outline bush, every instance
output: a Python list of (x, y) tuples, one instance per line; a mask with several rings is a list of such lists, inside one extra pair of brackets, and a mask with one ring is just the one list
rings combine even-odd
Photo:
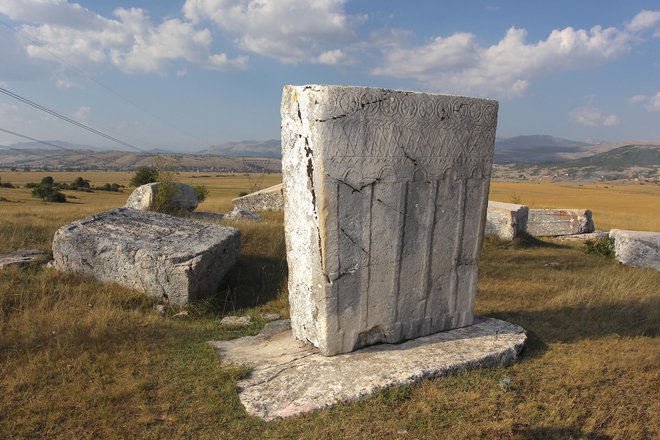
[(209, 192), (208, 188), (204, 185), (193, 185), (193, 187), (199, 203), (203, 202), (206, 198), (207, 197)]
[(142, 185), (159, 181), (159, 172), (156, 168), (152, 167), (139, 167), (137, 170), (135, 175), (130, 180), (129, 184), (134, 187), (138, 187)]
[(48, 185), (52, 185), (54, 184), (54, 180), (53, 177), (49, 176), (47, 176), (43, 178), (42, 177), (41, 184)]
[(238, 196), (241, 197), (248, 195), (248, 193), (244, 191), (242, 191), (238, 193)]
[(71, 186), (78, 188), (90, 188), (90, 184), (89, 180), (84, 179), (81, 177), (77, 177), (73, 182)]
[(63, 194), (56, 188), (52, 185), (45, 184), (41, 184), (32, 190), (32, 196), (36, 197), (48, 202), (54, 202), (61, 203), (66, 202), (66, 196)]
[(586, 240), (584, 244), (585, 246), (585, 252), (591, 254), (598, 254), (603, 256), (607, 258), (614, 258), (615, 254), (614, 249), (614, 238), (608, 236), (605, 236), (594, 239)]
[(0, 182), (0, 187), (4, 188), (8, 188), (12, 189), (13, 188), (17, 188), (9, 182), (2, 182), (1, 184)]
[(32, 182), (30, 182), (25, 184), (25, 188), (35, 188), (39, 187), (40, 184)]
[(122, 185), (115, 183), (110, 184), (110, 183), (103, 184), (105, 185), (93, 187), (93, 189), (101, 191), (120, 192), (123, 187)]

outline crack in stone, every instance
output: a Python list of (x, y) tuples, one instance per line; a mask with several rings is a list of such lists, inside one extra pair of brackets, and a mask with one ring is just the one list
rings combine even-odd
[(418, 165), (418, 161), (409, 155), (404, 148), (403, 145), (401, 145), (399, 146), (403, 153), (404, 157), (408, 159), (413, 162), (413, 163), (416, 167)]
[[(365, 188), (380, 182), (381, 180), (380, 178), (376, 178), (376, 179), (372, 181), (361, 186), (360, 188), (356, 188), (347, 182), (344, 181), (340, 179), (337, 179), (337, 181), (347, 186), (352, 189), (352, 193), (359, 192), (360, 192)], [(331, 177), (328, 173), (326, 176)]]
[(371, 257), (370, 253), (368, 252), (355, 240), (342, 228), (340, 226), (340, 231), (356, 246), (360, 248), (367, 256)]

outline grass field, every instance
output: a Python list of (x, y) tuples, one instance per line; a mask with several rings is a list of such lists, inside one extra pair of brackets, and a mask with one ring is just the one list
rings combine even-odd
[[(482, 254), (476, 313), (515, 322), (528, 330), (529, 342), (520, 361), (509, 367), (474, 371), (383, 391), (368, 399), (268, 424), (245, 414), (239, 402), (235, 382), (247, 370), (223, 365), (205, 342), (256, 333), (264, 324), (258, 314), (267, 311), (287, 314), (285, 253), (281, 213), (270, 213), (262, 224), (237, 223), (242, 232), (241, 259), (219, 290), (208, 301), (188, 307), (189, 319), (181, 319), (153, 313), (154, 301), (128, 289), (46, 269), (8, 270), (0, 273), (0, 438), (96, 439), (101, 438), (173, 438), (226, 439), (286, 438), (591, 439), (654, 439), (660, 437), (660, 337), (660, 272), (623, 266), (601, 256), (586, 254), (579, 245), (562, 245), (549, 241), (525, 240), (513, 243), (487, 240)], [(66, 192), (79, 197), (66, 204), (44, 203), (30, 197), (27, 189), (0, 189), (0, 196), (11, 200), (0, 204), (0, 252), (26, 247), (49, 248), (52, 233), (61, 225), (91, 213), (122, 205), (128, 194)], [(246, 176), (202, 177), (184, 174), (181, 181), (206, 184), (212, 191), (199, 210), (225, 212), (238, 192), (250, 190)], [(556, 194), (569, 191), (562, 186), (535, 189), (494, 182), (491, 193), (508, 202), (514, 190), (524, 203), (553, 206)], [(629, 188), (600, 192), (594, 189), (591, 198), (575, 199), (576, 205), (592, 208), (599, 228), (598, 210), (581, 202), (606, 199), (613, 214), (611, 226), (626, 227)], [(233, 311), (253, 315), (255, 323), (245, 330), (232, 330), (218, 325), (221, 317)], [(127, 182), (130, 174), (83, 173), (94, 185)], [(36, 174), (2, 173), (2, 180), (23, 184), (44, 177)], [(652, 225), (658, 218), (649, 204), (637, 220)], [(71, 181), (80, 174), (48, 173), (58, 181)], [(277, 183), (279, 176), (268, 176), (262, 187)], [(657, 199), (658, 191), (649, 195), (633, 194)]]

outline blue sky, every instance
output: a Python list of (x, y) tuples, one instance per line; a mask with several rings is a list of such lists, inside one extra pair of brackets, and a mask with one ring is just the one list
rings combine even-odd
[[(325, 83), (359, 85), (496, 98), (500, 101), (498, 136), (505, 137), (528, 134), (548, 134), (578, 140), (660, 140), (660, 5), (657, 1), (503, 1), (285, 0), (71, 1), (61, 0), (0, 0), (0, 86), (142, 148), (161, 148), (192, 152), (226, 141), (279, 138), (279, 103), (283, 84)], [(44, 140), (59, 140), (105, 147), (118, 145), (49, 116), (0, 93), (0, 127)], [(0, 132), (0, 145), (9, 145), (22, 140)]]

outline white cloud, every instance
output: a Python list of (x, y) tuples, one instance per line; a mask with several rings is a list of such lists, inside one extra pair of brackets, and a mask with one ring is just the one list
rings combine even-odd
[(222, 53), (223, 54), (215, 54), (208, 57), (210, 67), (219, 70), (242, 70), (246, 68), (249, 60), (248, 56), (238, 56), (234, 59), (230, 59), (226, 54)]
[(647, 96), (643, 95), (634, 95), (628, 99), (628, 103), (629, 102), (634, 104), (643, 102), (647, 100), (648, 99)]
[(334, 65), (345, 64), (350, 64), (354, 62), (353, 58), (345, 53), (340, 49), (334, 49), (336, 50), (326, 51), (322, 53), (317, 57), (316, 62), (320, 64)]
[(660, 37), (660, 11), (655, 11), (643, 10), (636, 15), (630, 22), (626, 23), (626, 29), (634, 34), (655, 28), (654, 37)]
[(653, 96), (649, 98), (649, 101), (647, 106), (647, 110), (652, 111), (660, 111), (660, 91)]
[(222, 29), (235, 37), (238, 45), (243, 49), (273, 58), (285, 63), (310, 62), (321, 62), (322, 57), (327, 60), (340, 62), (340, 58), (332, 57), (333, 51), (355, 40), (358, 24), (367, 18), (363, 16), (349, 16), (343, 9), (347, 0), (187, 0), (183, 7), (184, 15), (194, 23), (210, 20)]
[(56, 81), (56, 86), (61, 89), (69, 89), (73, 87), (73, 83), (66, 79), (60, 78), (59, 77)]
[(73, 114), (74, 119), (84, 122), (88, 122), (91, 112), (91, 107), (87, 106), (80, 106)]
[(600, 109), (593, 107), (577, 107), (570, 111), (569, 116), (576, 122), (582, 125), (593, 127), (604, 126), (614, 126), (620, 124), (620, 117), (614, 114), (608, 115), (604, 114)]
[(409, 46), (402, 44), (395, 48), (389, 47), (383, 51), (384, 63), (370, 71), (374, 74), (415, 80), (430, 89), (455, 93), (475, 93), (505, 97), (515, 97), (524, 93), (533, 78), (550, 72), (594, 66), (616, 58), (628, 52), (636, 38), (629, 33), (616, 29), (596, 26), (589, 30), (568, 28), (552, 31), (547, 39), (532, 43), (526, 42), (527, 33), (524, 29), (510, 28), (502, 40), (490, 46), (482, 46), (477, 43), (475, 35), (468, 33), (456, 33), (448, 37), (439, 37), (422, 46)]
[[(210, 31), (205, 28), (198, 29), (192, 23), (178, 19), (166, 19), (156, 25), (144, 10), (139, 8), (118, 8), (113, 11), (114, 18), (103, 17), (75, 3), (70, 3), (65, 0), (3, 0), (0, 4), (0, 12), (13, 20), (27, 22), (19, 30), (40, 44), (17, 39), (13, 42), (27, 54), (27, 60), (43, 60), (51, 62), (57, 57), (77, 67), (110, 63), (126, 73), (166, 73), (172, 61), (181, 60), (209, 67), (221, 68), (209, 62), (209, 57), (214, 56), (211, 47), (213, 39)], [(245, 67), (245, 58), (230, 59), (225, 54), (218, 54), (227, 58), (226, 65)], [(0, 67), (0, 75), (5, 70)]]
[(649, 111), (660, 111), (660, 92), (657, 92), (654, 96), (638, 95), (633, 96), (627, 100), (631, 103), (636, 104), (646, 103), (645, 108)]

